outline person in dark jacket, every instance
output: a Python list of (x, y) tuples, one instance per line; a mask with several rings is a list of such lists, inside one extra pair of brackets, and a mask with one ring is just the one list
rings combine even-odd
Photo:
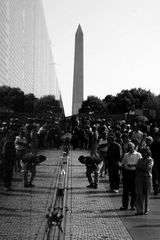
[[(86, 176), (88, 180), (89, 184), (87, 187), (88, 188), (96, 188), (94, 189), (98, 188), (98, 173), (99, 169), (98, 165), (101, 161), (101, 159), (97, 157), (91, 156), (85, 156), (81, 155), (78, 159), (80, 163), (85, 164), (86, 168)], [(92, 175), (93, 173), (94, 177), (93, 179)]]
[(13, 169), (16, 161), (16, 151), (14, 142), (15, 140), (15, 135), (11, 133), (11, 134), (8, 135), (4, 143), (3, 150), (3, 156), (4, 174), (4, 182), (5, 190), (7, 191), (12, 190), (11, 187), (13, 173)]
[(158, 194), (160, 191), (160, 132), (156, 132), (158, 133), (155, 133), (154, 137), (154, 141), (151, 143), (150, 147), (152, 155), (153, 161), (154, 159), (154, 164), (152, 170), (152, 180), (154, 195), (158, 195)]
[(115, 141), (115, 136), (111, 134), (111, 135), (108, 136), (108, 146), (107, 155), (108, 167), (109, 179), (110, 187), (109, 192), (119, 193), (120, 175), (120, 170), (119, 168), (121, 160), (122, 154), (122, 149), (120, 145), (120, 144)]

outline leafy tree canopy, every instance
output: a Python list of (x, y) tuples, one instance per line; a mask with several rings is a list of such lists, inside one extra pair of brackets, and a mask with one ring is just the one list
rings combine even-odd
[(23, 91), (21, 89), (17, 88), (12, 88), (8, 86), (1, 86), (0, 89), (0, 107), (6, 109), (6, 111), (11, 112), (11, 111), (15, 113), (25, 113), (34, 114), (38, 113), (45, 114), (48, 112), (53, 113), (53, 112), (57, 113), (61, 113), (63, 112), (61, 108), (59, 100), (55, 100), (55, 96), (54, 95), (50, 95), (42, 97), (39, 99), (34, 96), (34, 94), (30, 93), (25, 95)]
[(100, 100), (101, 99), (95, 96), (88, 96), (87, 100), (83, 101), (82, 105), (79, 111), (80, 115), (81, 113), (84, 114), (92, 114), (96, 115), (101, 113), (106, 110), (107, 105), (106, 104), (104, 101)]

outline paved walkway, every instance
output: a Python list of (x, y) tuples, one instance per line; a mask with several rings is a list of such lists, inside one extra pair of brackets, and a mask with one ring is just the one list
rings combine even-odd
[[(145, 216), (135, 216), (133, 211), (120, 211), (119, 208), (121, 206), (122, 188), (118, 194), (110, 194), (105, 191), (109, 188), (108, 177), (100, 179), (98, 189), (87, 189), (86, 186), (88, 183), (85, 174), (85, 167), (78, 162), (77, 158), (82, 154), (88, 155), (88, 152), (77, 151), (70, 151), (69, 186), (67, 222), (65, 240), (149, 240), (160, 240), (160, 194), (156, 196), (151, 195), (151, 200), (150, 204), (151, 208), (149, 215)], [(2, 180), (0, 182), (0, 240), (42, 240), (45, 230), (47, 210), (51, 203), (53, 195), (56, 178), (57, 177), (56, 173), (57, 161), (59, 160), (61, 152), (56, 150), (50, 151), (46, 150), (44, 153), (48, 159), (43, 163), (37, 167), (37, 175), (34, 182), (36, 188), (30, 189), (24, 189), (20, 177), (14, 177), (13, 186), (13, 191), (9, 192), (4, 191)]]
[(13, 191), (4, 192), (4, 188), (2, 178), (0, 181), (0, 240), (42, 240), (45, 231), (46, 221), (46, 214), (48, 213), (48, 209), (51, 203), (54, 191), (55, 184), (57, 176), (57, 162), (60, 158), (61, 151), (49, 151), (47, 150), (42, 153), (48, 158), (45, 162), (40, 164), (37, 168), (37, 173), (36, 177), (34, 181), (35, 187), (33, 188), (24, 188), (21, 179), (21, 175), (14, 174), (13, 184), (12, 185)]
[(98, 189), (87, 189), (85, 185), (89, 185), (85, 176), (85, 169), (84, 165), (80, 164), (77, 159), (81, 154), (88, 155), (88, 152), (72, 151), (70, 155), (71, 161), (70, 176), (69, 187), (68, 210), (67, 229), (66, 240), (72, 239), (73, 240), (120, 240), (160, 240), (160, 195), (155, 197), (156, 196), (151, 195), (150, 207), (151, 209), (149, 215), (135, 216), (135, 211), (128, 210), (126, 211), (120, 211), (119, 209), (121, 205), (122, 191), (122, 185), (119, 193), (106, 193), (109, 188), (108, 177), (104, 178), (100, 178), (99, 183)]

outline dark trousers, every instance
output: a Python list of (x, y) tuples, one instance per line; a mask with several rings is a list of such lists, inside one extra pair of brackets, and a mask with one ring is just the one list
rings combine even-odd
[(119, 189), (120, 180), (120, 176), (119, 169), (112, 169), (108, 168), (109, 176), (109, 181), (111, 190), (112, 189)]
[(10, 163), (9, 165), (9, 163), (5, 163), (4, 166), (4, 186), (7, 188), (11, 186), (12, 178), (13, 174), (13, 170), (14, 164)]
[(123, 170), (122, 175), (123, 173), (123, 188), (122, 203), (123, 207), (127, 208), (129, 204), (129, 196), (131, 196), (130, 206), (133, 207), (135, 206), (136, 197), (135, 182), (136, 170)]
[(160, 167), (155, 165), (153, 165), (152, 172), (152, 180), (154, 193), (158, 193), (160, 188)]
[[(24, 171), (23, 175), (24, 181), (24, 185), (31, 184), (32, 184), (32, 182), (36, 174), (36, 167), (34, 166), (30, 166), (29, 168), (26, 164), (26, 166), (24, 166)], [(30, 171), (30, 178), (28, 177), (29, 173)]]
[[(88, 180), (89, 183), (92, 184), (98, 184), (98, 167), (97, 169), (87, 168), (86, 172), (86, 176)], [(93, 178), (92, 176), (93, 173)]]
[(138, 213), (147, 212), (149, 211), (149, 199), (150, 195), (151, 185), (152, 182), (151, 177), (147, 176), (136, 176), (135, 182), (136, 186), (136, 205), (137, 211)]

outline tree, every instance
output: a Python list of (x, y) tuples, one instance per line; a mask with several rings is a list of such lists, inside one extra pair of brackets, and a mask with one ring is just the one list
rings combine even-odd
[(96, 116), (100, 116), (103, 112), (103, 114), (106, 113), (107, 109), (107, 107), (106, 102), (103, 101), (99, 98), (95, 96), (89, 96), (88, 95), (87, 100), (86, 100), (82, 102), (82, 106), (79, 110), (79, 113), (82, 114), (87, 114)]
[(135, 100), (132, 95), (132, 93), (128, 90), (123, 90), (118, 94), (116, 96), (117, 112), (120, 113), (128, 113), (134, 109), (135, 105)]
[(2, 107), (4, 107), (8, 108), (8, 97), (7, 99), (8, 95), (8, 94), (11, 88), (7, 86), (4, 85), (0, 87), (0, 106)]
[(24, 92), (22, 91), (18, 88), (10, 88), (10, 92), (9, 90), (7, 98), (8, 100), (8, 105), (10, 109), (11, 109), (15, 112), (24, 112)]
[(45, 118), (49, 116), (53, 116), (53, 114), (55, 114), (60, 117), (64, 116), (63, 105), (60, 103), (61, 99), (59, 100), (55, 100), (55, 96), (54, 95), (50, 95), (42, 97), (39, 99), (34, 96), (34, 94), (30, 93), (25, 95), (23, 91), (18, 88), (13, 88), (4, 85), (0, 87), (0, 103), (1, 113), (2, 111), (9, 115), (11, 112), (16, 115), (18, 113), (19, 117), (23, 112), (23, 118), (25, 114), (26, 115), (30, 114), (39, 116), (43, 116)]
[(15, 112), (23, 112), (24, 104), (24, 92), (22, 91), (18, 88), (13, 88), (6, 86), (1, 86), (0, 89), (0, 105), (4, 107), (9, 111), (11, 110)]
[(114, 97), (111, 95), (107, 95), (104, 99), (104, 101), (106, 101), (108, 109), (108, 113), (110, 114), (119, 113), (128, 113), (133, 110), (138, 109), (150, 108), (154, 109), (156, 105), (156, 99), (153, 93), (150, 92), (140, 88), (134, 88), (130, 90), (123, 90)]
[(40, 116), (50, 117), (51, 118), (56, 115), (62, 114), (62, 110), (60, 106), (60, 102), (57, 100), (55, 100), (55, 96), (51, 95), (47, 95), (49, 96), (44, 96), (39, 99), (36, 100), (34, 106), (34, 110), (35, 114), (38, 114)]
[(116, 97), (111, 95), (107, 95), (103, 100), (107, 105), (108, 114), (115, 114), (117, 110), (116, 103)]
[(140, 109), (145, 108), (143, 107), (154, 102), (154, 98), (155, 98), (154, 94), (149, 91), (151, 90), (147, 91), (141, 88), (135, 89), (137, 88), (134, 88), (130, 90), (130, 92), (135, 100), (135, 106), (136, 110), (138, 108)]
[(24, 112), (32, 114), (34, 113), (34, 106), (36, 99), (34, 95), (34, 94), (31, 93), (29, 94), (24, 95)]

